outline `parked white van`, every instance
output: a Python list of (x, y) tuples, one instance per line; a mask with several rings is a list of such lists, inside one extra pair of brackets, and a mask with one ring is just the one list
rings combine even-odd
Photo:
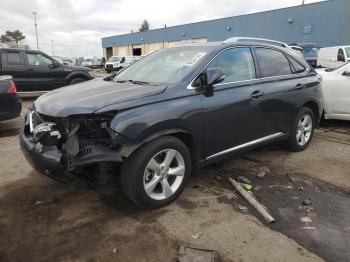
[(97, 67), (98, 63), (99, 62), (97, 57), (84, 57), (82, 62), (82, 66), (92, 68)]
[(350, 46), (335, 46), (337, 47), (333, 47), (321, 48), (318, 54), (318, 57), (317, 66), (322, 67), (331, 68), (335, 68), (340, 66), (350, 61)]
[(135, 58), (134, 56), (111, 56), (107, 61), (105, 65), (105, 70), (109, 73), (113, 71), (118, 71), (126, 67), (127, 67), (134, 62)]

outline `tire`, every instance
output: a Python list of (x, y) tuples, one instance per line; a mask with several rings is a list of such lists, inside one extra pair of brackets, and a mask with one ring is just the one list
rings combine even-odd
[(72, 79), (69, 83), (69, 85), (71, 85), (79, 83), (86, 81), (85, 79), (81, 78), (76, 78)]
[[(289, 137), (287, 143), (288, 148), (292, 151), (297, 152), (298, 152), (302, 151), (306, 149), (310, 143), (312, 139), (316, 122), (315, 121), (315, 117), (313, 112), (310, 108), (306, 107), (302, 107), (299, 111), (296, 118), (294, 123)], [(303, 122), (308, 124), (304, 126), (302, 125), (301, 124), (302, 120), (306, 122)], [(303, 139), (304, 136), (304, 141)]]
[[(145, 209), (154, 209), (162, 207), (174, 201), (182, 192), (190, 176), (192, 168), (191, 154), (185, 144), (180, 140), (171, 136), (164, 136), (147, 143), (135, 151), (123, 162), (121, 173), (121, 182), (124, 193), (138, 206)], [(165, 160), (167, 155), (170, 160), (173, 153), (174, 155), (168, 169)], [(176, 169), (177, 175), (171, 175), (170, 172), (174, 174)], [(148, 192), (145, 191), (148, 186)]]

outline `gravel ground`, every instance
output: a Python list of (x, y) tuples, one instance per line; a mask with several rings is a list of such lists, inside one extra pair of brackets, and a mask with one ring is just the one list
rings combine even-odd
[[(350, 261), (346, 254), (339, 257), (327, 256), (327, 252), (341, 251), (349, 236), (350, 227), (349, 218), (340, 215), (337, 221), (341, 221), (345, 231), (336, 239), (328, 244), (326, 252), (314, 247), (327, 236), (320, 227), (313, 230), (302, 230), (296, 222), (293, 230), (285, 230), (286, 212), (278, 214), (278, 206), (292, 210), (294, 215), (292, 219), (298, 220), (297, 204), (292, 207), (289, 190), (284, 196), (283, 189), (290, 177), (302, 179), (303, 185), (319, 185), (321, 190), (336, 195), (340, 192), (347, 193), (350, 188), (350, 124), (346, 122), (328, 122), (316, 131), (314, 139), (307, 150), (297, 154), (286, 151), (278, 144), (250, 152), (238, 157), (232, 158), (196, 171), (181, 197), (174, 203), (160, 210), (150, 211), (139, 210), (124, 196), (118, 186), (93, 189), (74, 188), (63, 185), (39, 174), (30, 167), (20, 151), (18, 141), (18, 129), (21, 119), (0, 123), (0, 261), (176, 261), (177, 250), (181, 244), (217, 250), (223, 261)], [(226, 177), (244, 175), (252, 180), (256, 194), (278, 219), (274, 226), (267, 226), (252, 209), (242, 210), (241, 204), (247, 206), (228, 184)], [(262, 168), (268, 172), (260, 183), (256, 176), (256, 171)], [(323, 211), (329, 209), (328, 215), (321, 220), (330, 220), (332, 208), (322, 204)], [(301, 201), (305, 194), (293, 188), (295, 197)], [(318, 199), (312, 199), (315, 206), (313, 213), (318, 214)], [(24, 110), (33, 102), (27, 99), (23, 104)], [(276, 201), (270, 195), (287, 201)], [(200, 237), (196, 239), (191, 236), (199, 233)], [(314, 193), (311, 198), (317, 198)]]

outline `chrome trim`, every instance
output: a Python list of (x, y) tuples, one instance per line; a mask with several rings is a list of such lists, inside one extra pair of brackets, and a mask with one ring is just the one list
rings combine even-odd
[[(258, 80), (273, 79), (282, 77), (295, 76), (300, 76), (305, 75), (310, 72), (310, 68), (306, 67), (305, 66), (306, 70), (304, 72), (296, 74), (283, 75), (277, 76), (267, 77), (259, 78), (255, 78), (247, 80), (236, 81), (232, 82), (222, 83), (215, 84), (214, 87), (217, 86), (229, 84), (240, 83), (250, 81)], [(203, 68), (203, 69), (208, 66), (208, 64), (212, 62), (218, 55), (225, 51), (230, 49), (246, 47), (247, 48), (255, 47), (258, 45), (254, 45), (252, 46), (237, 46), (231, 47), (224, 49), (213, 57)], [(187, 86), (186, 89), (191, 90), (197, 89), (196, 88), (192, 86), (192, 85), (194, 81), (202, 72), (201, 72), (195, 76)], [(265, 46), (261, 46), (259, 47), (263, 47)]]
[(32, 133), (34, 128), (33, 127), (33, 126), (32, 113), (33, 115), (32, 111), (29, 111), (28, 115), (29, 113), (29, 129), (30, 133)]
[(240, 149), (241, 149), (258, 144), (271, 140), (275, 138), (278, 138), (284, 135), (285, 134), (281, 132), (277, 132), (279, 133), (272, 134), (246, 143), (230, 148), (220, 152), (214, 154), (207, 157), (206, 158), (205, 160), (208, 160), (225, 154), (236, 151)]

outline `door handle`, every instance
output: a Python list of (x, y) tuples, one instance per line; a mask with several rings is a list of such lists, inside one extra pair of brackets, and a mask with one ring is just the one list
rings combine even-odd
[(295, 89), (299, 90), (305, 88), (305, 85), (301, 83), (297, 84), (297, 86), (296, 84)]
[(259, 90), (257, 90), (255, 91), (251, 94), (251, 98), (256, 99), (257, 99), (265, 94), (261, 91)]

